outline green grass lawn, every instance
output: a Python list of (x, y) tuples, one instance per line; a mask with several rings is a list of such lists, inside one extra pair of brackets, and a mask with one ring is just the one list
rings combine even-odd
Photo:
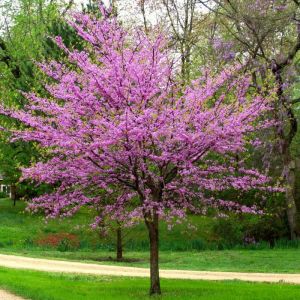
[[(111, 299), (118, 300), (150, 299), (147, 293), (150, 280), (137, 278), (121, 277), (85, 276), (48, 273), (0, 268), (0, 287), (6, 289), (19, 295), (34, 300), (64, 300), (68, 299), (77, 300), (106, 300)], [(153, 298), (156, 299), (180, 299), (184, 300), (188, 299), (223, 300), (252, 300), (256, 299), (263, 300), (298, 300), (300, 296), (300, 285), (251, 283), (235, 281), (214, 282), (210, 281), (172, 280), (162, 279), (162, 285), (163, 296)]]
[[(24, 211), (25, 209), (25, 203), (18, 200), (16, 208), (12, 206), (12, 201), (8, 199), (0, 199), (0, 249), (30, 249), (37, 248), (38, 241), (50, 235), (60, 233), (72, 233), (78, 238), (80, 250), (113, 250), (115, 246), (115, 235), (112, 234), (105, 238), (100, 238), (98, 233), (91, 229), (90, 225), (93, 221), (92, 213), (88, 209), (82, 210), (72, 218), (65, 219), (51, 220), (46, 224), (42, 216), (36, 215), (32, 215)], [(160, 231), (162, 241), (161, 246), (162, 250), (188, 250), (197, 247), (199, 248), (204, 247), (203, 242), (211, 237), (210, 230), (213, 223), (211, 219), (199, 217), (192, 217), (191, 222), (202, 230), (191, 231), (187, 230), (186, 224), (178, 225), (171, 231), (167, 230), (167, 225), (162, 223)], [(148, 247), (148, 235), (143, 223), (132, 228), (124, 229), (125, 240), (126, 244), (125, 247), (130, 250), (146, 250)]]
[[(184, 251), (180, 252), (160, 251), (160, 269), (166, 269), (200, 270), (221, 271), (259, 272), (273, 273), (300, 273), (300, 250), (296, 249), (274, 249), (272, 250), (233, 250), (211, 251)], [(98, 251), (94, 252), (90, 251), (76, 251), (70, 252), (48, 251), (39, 250), (11, 251), (2, 249), (0, 253), (7, 254), (22, 255), (32, 257), (48, 258), (68, 260), (72, 260), (91, 263), (109, 264), (139, 267), (149, 267), (149, 252), (125, 252), (124, 257), (130, 261), (119, 262), (113, 261), (114, 252)]]
[[(45, 224), (41, 216), (33, 216), (23, 212), (25, 205), (22, 201), (17, 203), (17, 207), (13, 207), (11, 201), (0, 199), (0, 253), (6, 253), (36, 257), (75, 260), (81, 261), (142, 267), (148, 267), (149, 255), (147, 248), (147, 234), (142, 224), (126, 232), (128, 241), (124, 256), (129, 261), (119, 263), (112, 261), (115, 255), (112, 241), (100, 239), (98, 235), (86, 225), (86, 219), (90, 218), (90, 212), (84, 210), (74, 218), (63, 220), (55, 220)], [(160, 251), (160, 267), (167, 269), (180, 269), (226, 271), (271, 272), (294, 273), (300, 273), (300, 249), (295, 248), (254, 250), (244, 249), (213, 251), (197, 251), (193, 250), (179, 251), (180, 247), (201, 239), (208, 236), (211, 224), (207, 218), (193, 218), (193, 222), (198, 224), (200, 228), (198, 232), (187, 234), (183, 226), (175, 226), (174, 231), (168, 231), (163, 223), (161, 227), (161, 240), (166, 247)], [(80, 242), (80, 248), (72, 250), (43, 247), (37, 245), (37, 240), (51, 234), (66, 232), (76, 235)]]

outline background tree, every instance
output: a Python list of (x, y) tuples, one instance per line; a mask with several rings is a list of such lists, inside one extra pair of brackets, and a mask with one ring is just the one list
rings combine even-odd
[[(59, 34), (63, 36), (68, 46), (76, 45), (75, 36), (70, 29), (70, 27), (60, 18), (71, 8), (72, 2), (38, 0), (22, 0), (18, 1), (4, 3), (2, 10), (2, 16), (4, 21), (0, 39), (0, 58), (1, 70), (0, 95), (1, 101), (10, 106), (22, 107), (26, 104), (26, 100), (20, 92), (26, 92), (30, 90), (34, 90), (42, 93), (44, 89), (41, 79), (42, 74), (35, 65), (35, 61), (50, 58), (61, 58), (61, 52), (57, 46), (49, 39), (49, 35), (55, 35)], [(21, 174), (21, 166), (27, 166), (36, 159), (39, 154), (38, 150), (33, 143), (26, 143), (22, 142), (8, 143), (9, 135), (3, 132), (0, 137), (0, 171), (4, 177), (4, 182), (11, 186), (11, 193), (14, 203), (19, 196), (26, 196), (27, 198), (33, 195), (34, 191), (25, 183), (21, 184), (18, 182)], [(0, 121), (3, 126), (19, 127), (19, 123), (7, 118), (2, 118)]]
[[(269, 73), (273, 73), (274, 79), (277, 85), (277, 94), (276, 113), (273, 117), (279, 122), (274, 134), (272, 155), (267, 158), (274, 161), (270, 164), (274, 166), (280, 162), (281, 168), (281, 174), (272, 173), (275, 176), (283, 176), (285, 188), (286, 209), (291, 238), (295, 239), (299, 234), (299, 203), (297, 203), (297, 184), (296, 180), (297, 170), (297, 151), (291, 150), (296, 147), (298, 128), (298, 116), (296, 111), (298, 104), (298, 99), (294, 97), (295, 71), (295, 65), (300, 47), (299, 1), (271, 1), (267, 0), (256, 2), (246, 0), (242, 1), (213, 1), (200, 1), (204, 7), (210, 11), (212, 16), (216, 20), (210, 25), (214, 32), (214, 38), (212, 42), (217, 52), (225, 54), (225, 59), (230, 58), (231, 53), (242, 61), (248, 61), (249, 69), (252, 69), (252, 76), (253, 84), (257, 89), (261, 89), (264, 83), (272, 81)], [(265, 154), (271, 153), (268, 149)], [(221, 57), (218, 57), (218, 65)]]

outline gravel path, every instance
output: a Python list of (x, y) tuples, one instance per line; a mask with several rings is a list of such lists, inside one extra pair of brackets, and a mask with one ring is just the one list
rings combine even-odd
[(3, 290), (0, 290), (0, 299), (3, 300), (26, 300), (22, 298), (12, 294)]
[[(73, 273), (97, 275), (122, 276), (141, 277), (149, 277), (149, 270), (146, 268), (141, 268), (118, 266), (113, 266), (96, 264), (54, 260), (33, 258), (18, 256), (0, 254), (0, 266), (18, 269), (26, 269), (42, 271), (55, 272)], [(201, 280), (232, 280), (236, 279), (245, 281), (262, 282), (282, 282), (300, 284), (300, 274), (289, 274), (267, 273), (249, 273), (227, 272), (194, 271), (176, 270), (160, 270), (160, 276), (163, 278), (184, 279)]]

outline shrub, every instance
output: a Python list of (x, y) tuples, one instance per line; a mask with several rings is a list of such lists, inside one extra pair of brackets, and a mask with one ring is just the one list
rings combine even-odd
[(214, 238), (216, 243), (217, 244), (219, 249), (224, 249), (238, 244), (242, 244), (244, 235), (243, 230), (243, 226), (242, 222), (237, 221), (235, 216), (230, 217), (218, 219), (218, 221), (214, 224), (212, 229)]
[(73, 249), (78, 249), (80, 245), (79, 239), (78, 239), (77, 235), (68, 233), (51, 233), (37, 240), (36, 243), (38, 246), (55, 248), (60, 251), (65, 251)]
[(8, 198), (8, 194), (4, 192), (1, 191), (0, 193), (0, 197), (1, 199), (4, 198)]

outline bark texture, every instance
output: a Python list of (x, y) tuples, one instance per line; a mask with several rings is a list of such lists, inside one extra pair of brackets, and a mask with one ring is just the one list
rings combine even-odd
[(298, 124), (296, 116), (294, 115), (292, 107), (284, 93), (283, 88), (284, 81), (282, 75), (283, 69), (286, 65), (281, 63), (279, 64), (273, 60), (271, 68), (276, 80), (277, 86), (278, 107), (279, 105), (277, 119), (283, 123), (278, 127), (277, 132), (280, 141), (279, 150), (282, 158), (283, 168), (283, 176), (285, 180), (285, 190), (286, 208), (287, 216), (290, 232), (290, 237), (292, 240), (296, 239), (298, 235), (297, 228), (297, 211), (295, 191), (295, 176), (296, 178), (295, 169), (296, 165), (291, 153), (291, 145), (298, 129)]
[(117, 250), (117, 260), (120, 261), (123, 259), (123, 246), (122, 235), (122, 231), (121, 227), (118, 227), (117, 230), (117, 248), (116, 246)]
[(155, 212), (151, 221), (146, 219), (146, 224), (148, 229), (150, 244), (150, 295), (157, 295), (161, 294), (160, 280), (159, 273), (159, 237), (158, 220), (158, 216)]

